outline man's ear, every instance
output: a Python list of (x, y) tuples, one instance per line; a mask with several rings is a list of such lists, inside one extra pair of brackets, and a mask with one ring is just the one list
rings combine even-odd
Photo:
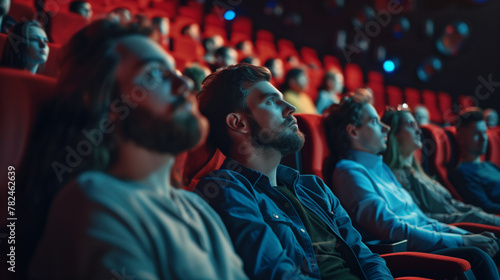
[(358, 135), (358, 131), (356, 126), (353, 124), (348, 124), (346, 128), (346, 133), (347, 131), (348, 136), (354, 139), (357, 139)]
[(245, 116), (239, 113), (231, 113), (226, 116), (226, 123), (229, 129), (234, 131), (237, 132), (244, 133), (248, 133), (249, 131), (249, 126)]

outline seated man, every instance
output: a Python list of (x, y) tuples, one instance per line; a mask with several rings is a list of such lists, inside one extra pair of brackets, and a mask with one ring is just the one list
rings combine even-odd
[(459, 145), (461, 159), (459, 164), (456, 169), (450, 175), (451, 181), (463, 198), (469, 203), (481, 207), (484, 211), (495, 214), (500, 214), (500, 168), (496, 165), (490, 162), (482, 161), (480, 156), (486, 153), (488, 140), (487, 131), (487, 127), (481, 109), (474, 107), (460, 111), (456, 124), (457, 130), (456, 138)]
[[(441, 223), (426, 216), (413, 201), (409, 193), (403, 188), (389, 168), (382, 160), (381, 154), (386, 149), (387, 133), (390, 128), (381, 122), (374, 107), (370, 104), (355, 97), (351, 97), (343, 100), (327, 117), (325, 125), (329, 143), (333, 152), (339, 161), (336, 165), (333, 175), (332, 187), (357, 227), (364, 236), (364, 240), (376, 239), (385, 240), (408, 240), (408, 250), (438, 253), (467, 259), (471, 263), (473, 272), (478, 279), (497, 279), (498, 273), (490, 256), (495, 256), (499, 249), (496, 239), (492, 233), (470, 234), (464, 230)], [(484, 250), (484, 252), (475, 248), (457, 248), (464, 246), (474, 246)]]
[(206, 199), (219, 214), (227, 227), (237, 252), (243, 260), (246, 273), (254, 279), (393, 279), (384, 260), (369, 250), (362, 242), (359, 233), (352, 227), (350, 219), (338, 200), (320, 178), (310, 175), (300, 175), (297, 171), (279, 164), (284, 155), (297, 151), (303, 146), (304, 136), (298, 129), (294, 116), (295, 108), (283, 100), (283, 94), (270, 84), (271, 75), (267, 68), (244, 64), (240, 64), (221, 69), (207, 77), (199, 94), (200, 110), (209, 119), (211, 130), (208, 143), (216, 145), (227, 157), (220, 170), (212, 172), (197, 185), (195, 192)]
[(60, 99), (49, 124), (55, 128), (44, 133), (48, 136), (41, 146), (46, 150), (48, 166), (33, 166), (54, 179), (32, 178), (37, 189), (47, 190), (42, 182), (68, 182), (53, 201), (45, 229), (31, 263), (29, 279), (121, 279), (125, 277), (141, 279), (247, 279), (240, 259), (234, 250), (226, 230), (219, 216), (197, 195), (171, 187), (170, 177), (175, 155), (196, 145), (206, 136), (208, 121), (199, 114), (195, 98), (187, 94), (189, 89), (182, 78), (177, 76), (170, 56), (144, 34), (116, 23), (97, 21), (77, 33), (67, 45), (59, 83)]

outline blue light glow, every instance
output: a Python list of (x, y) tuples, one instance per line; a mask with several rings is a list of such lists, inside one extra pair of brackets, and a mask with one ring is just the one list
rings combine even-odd
[(236, 15), (234, 11), (230, 10), (226, 11), (224, 14), (224, 18), (229, 21), (234, 19)]
[(389, 73), (393, 72), (395, 69), (395, 63), (391, 60), (387, 60), (383, 63), (383, 67), (386, 72)]

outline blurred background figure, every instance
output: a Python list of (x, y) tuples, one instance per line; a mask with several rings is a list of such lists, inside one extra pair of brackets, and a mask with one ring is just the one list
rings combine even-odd
[(219, 48), (215, 51), (215, 62), (212, 66), (211, 68), (212, 72), (216, 71), (218, 68), (227, 66), (237, 64), (237, 53), (235, 49), (231, 47), (228, 47), (224, 46)]
[(253, 56), (254, 54), (253, 45), (251, 41), (246, 40), (238, 43), (235, 47), (241, 53), (243, 57)]
[(305, 93), (308, 83), (308, 79), (304, 70), (300, 68), (294, 68), (289, 71), (285, 77), (285, 80), (282, 91), (284, 95), (284, 99), (292, 105), (296, 107), (296, 113), (317, 113), (315, 105), (310, 96)]
[(191, 79), (193, 82), (193, 93), (195, 94), (201, 90), (201, 84), (202, 82), (205, 78), (207, 76), (211, 73), (209, 69), (205, 67), (198, 64), (193, 64), (190, 66), (185, 68), (182, 74), (187, 77)]
[(93, 12), (91, 4), (85, 1), (72, 1), (69, 6), (69, 11), (80, 15), (90, 20), (92, 18)]
[(47, 61), (49, 54), (48, 39), (46, 34), (41, 25), (36, 21), (25, 21), (15, 25), (8, 34), (7, 42), (5, 45), (0, 64), (0, 66), (13, 68), (27, 70), (34, 74), (38, 72), (39, 66)]
[(491, 128), (492, 127), (498, 126), (498, 114), (496, 110), (490, 108), (488, 109), (487, 109), (483, 112), (484, 118), (486, 122), (487, 127)]
[(4, 1), (0, 1), (0, 33), (2, 33), (7, 34), (11, 27), (15, 25), (17, 22), (15, 19), (10, 16), (9, 15), (10, 8), (11, 4), (11, 0), (2, 0)]
[(261, 62), (259, 58), (255, 56), (248, 56), (244, 58), (239, 62), (244, 63), (246, 63), (251, 64), (257, 66), (261, 66)]
[(270, 58), (272, 59), (268, 59), (265, 63), (264, 66), (270, 70), (272, 76), (271, 81), (271, 85), (272, 83), (274, 87), (280, 88), (283, 82), (284, 78), (284, 68), (283, 61), (279, 58)]
[(127, 8), (121, 7), (117, 7), (111, 12), (110, 12), (108, 16), (110, 20), (114, 21), (120, 24), (121, 25), (126, 25), (131, 22), (132, 18), (132, 16), (131, 12)]
[(166, 17), (154, 17), (152, 20), (152, 27), (153, 31), (151, 35), (151, 38), (166, 49), (167, 49), (170, 44), (169, 33), (170, 35), (170, 20)]
[(422, 105), (418, 105), (414, 107), (413, 113), (416, 120), (419, 125), (424, 125), (429, 123), (430, 121), (430, 117), (428, 109), (424, 106)]
[(316, 108), (320, 114), (327, 108), (331, 105), (335, 103), (339, 103), (344, 86), (344, 78), (342, 73), (337, 70), (329, 70), (324, 76), (321, 84), (318, 90), (319, 94), (316, 103)]
[(133, 18), (133, 22), (142, 28), (151, 28), (152, 26), (152, 25), (151, 21), (147, 15), (140, 13), (141, 14), (136, 14)]
[(205, 38), (202, 42), (204, 50), (205, 50), (204, 61), (209, 64), (214, 64), (215, 62), (215, 51), (221, 47), (223, 46), (223, 38), (219, 35), (209, 37)]
[(348, 97), (355, 97), (360, 100), (364, 101), (372, 105), (374, 104), (374, 101), (373, 92), (370, 88), (366, 87), (360, 87), (362, 88), (357, 88), (357, 89), (353, 91), (348, 93)]
[(185, 36), (189, 37), (198, 42), (201, 42), (201, 33), (199, 25), (195, 23), (192, 23), (185, 26), (181, 29), (181, 34)]

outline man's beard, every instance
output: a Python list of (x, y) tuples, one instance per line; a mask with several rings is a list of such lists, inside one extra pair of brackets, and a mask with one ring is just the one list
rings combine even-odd
[(204, 127), (200, 119), (188, 111), (178, 112), (174, 109), (181, 104), (171, 104), (172, 108), (171, 115), (167, 118), (163, 118), (140, 106), (130, 110), (130, 114), (121, 122), (121, 128), (124, 139), (133, 141), (138, 145), (152, 151), (174, 155), (192, 148), (198, 144), (203, 136), (207, 134), (205, 125)]
[(304, 135), (299, 129), (293, 131), (287, 127), (294, 121), (292, 116), (287, 117), (287, 119), (275, 129), (271, 128), (263, 129), (251, 115), (248, 119), (252, 135), (252, 143), (255, 148), (268, 149), (279, 151), (284, 156), (299, 151), (302, 147), (305, 140)]

